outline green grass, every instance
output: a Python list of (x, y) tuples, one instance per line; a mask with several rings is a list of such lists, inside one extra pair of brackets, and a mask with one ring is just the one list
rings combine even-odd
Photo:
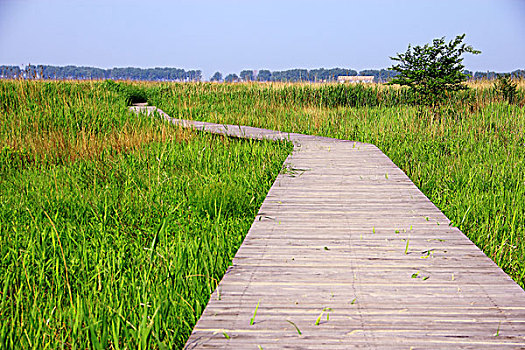
[[(287, 84), (157, 84), (150, 88), (150, 100), (173, 117), (222, 123), (246, 125), (373, 143), (382, 149), (447, 216), (458, 227), (521, 286), (525, 287), (525, 95), (522, 81), (515, 104), (509, 104), (488, 84), (476, 85), (472, 90), (452, 96), (446, 105), (438, 107), (421, 107), (410, 104), (411, 96), (406, 90), (397, 88), (331, 85)], [(350, 101), (344, 96), (353, 96)]]
[(290, 149), (289, 144), (237, 140), (180, 130), (154, 117), (138, 116), (127, 111), (127, 98), (106, 89), (103, 83), (1, 81), (0, 86), (0, 261), (0, 348), (111, 348), (120, 349), (181, 348), (250, 226), (259, 207)]
[(410, 93), (398, 88), (296, 84), (135, 84), (136, 88), (116, 88), (107, 82), (44, 82), (0, 81), (0, 272), (3, 277), (0, 287), (0, 348), (181, 348), (251, 224), (257, 210), (291, 148), (288, 144), (236, 140), (181, 130), (154, 117), (136, 116), (126, 109), (132, 92), (148, 99), (173, 117), (256, 126), (368, 142), (378, 145), (449, 218), (524, 288), (525, 262), (525, 100), (522, 86), (515, 105), (508, 105), (489, 85), (450, 98), (449, 105), (436, 108), (412, 106)]

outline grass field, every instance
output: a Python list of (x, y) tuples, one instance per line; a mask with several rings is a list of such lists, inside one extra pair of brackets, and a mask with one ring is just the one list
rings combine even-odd
[[(289, 144), (235, 140), (181, 130), (154, 118), (129, 114), (126, 103), (129, 98), (116, 85), (105, 82), (45, 82), (1, 81), (0, 86), (0, 270), (3, 277), (0, 292), (0, 348), (181, 348), (249, 227), (258, 208), (291, 148)], [(452, 96), (447, 104), (436, 108), (412, 106), (410, 92), (396, 87), (289, 84), (134, 83), (150, 100), (173, 117), (262, 127), (374, 143), (384, 151), (449, 218), (524, 288), (525, 284), (525, 108), (524, 85), (522, 81), (516, 104), (509, 104), (493, 91), (491, 83), (477, 83), (471, 91)]]
[(404, 89), (379, 85), (359, 86), (300, 84), (163, 84), (151, 87), (150, 100), (173, 117), (222, 123), (246, 125), (373, 143), (382, 149), (451, 220), (459, 228), (518, 283), (525, 288), (525, 82), (520, 81), (516, 103), (510, 104), (494, 91), (492, 82), (474, 82), (470, 91), (451, 96), (447, 104), (439, 107), (423, 107), (410, 104), (410, 93)]
[(103, 83), (0, 81), (0, 251), (0, 349), (110, 348), (123, 349), (178, 348), (182, 346), (245, 235), (261, 203), (290, 150), (290, 145), (281, 143), (241, 141), (180, 130), (157, 119), (128, 112), (125, 97), (107, 90)]

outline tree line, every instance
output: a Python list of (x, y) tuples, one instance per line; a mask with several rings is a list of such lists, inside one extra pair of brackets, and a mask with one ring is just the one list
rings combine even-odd
[(293, 69), (280, 71), (260, 70), (242, 70), (239, 75), (232, 73), (223, 78), (221, 72), (216, 72), (210, 79), (210, 81), (222, 82), (258, 81), (267, 82), (336, 82), (339, 76), (352, 76), (365, 75), (374, 76), (375, 82), (385, 82), (396, 76), (397, 72), (385, 69), (377, 70), (364, 70), (359, 72), (353, 69), (341, 68), (333, 68), (329, 69), (321, 68), (308, 70), (306, 69)]
[[(186, 70), (178, 68), (138, 68), (132, 67), (104, 69), (92, 67), (75, 66), (29, 65), (22, 68), (18, 66), (0, 65), (0, 78), (52, 79), (103, 79), (126, 80), (161, 81), (203, 81), (202, 70)], [(374, 82), (386, 82), (398, 76), (399, 72), (386, 69), (370, 69), (359, 71), (343, 68), (334, 68), (328, 69), (320, 68), (318, 69), (293, 69), (280, 71), (260, 70), (242, 70), (239, 75), (232, 73), (223, 77), (222, 73), (216, 72), (210, 77), (210, 81), (225, 82), (257, 81), (268, 82), (335, 82), (339, 76), (374, 76)], [(482, 72), (466, 71), (462, 72), (473, 79), (494, 79), (503, 74), (492, 71)], [(525, 70), (516, 70), (507, 74), (512, 77), (525, 78)]]
[(0, 68), (0, 78), (15, 78), (38, 79), (78, 79), (80, 80), (99, 79), (130, 80), (161, 81), (202, 81), (202, 72), (199, 70), (187, 70), (176, 68), (138, 68), (132, 67), (104, 69), (92, 67), (80, 67), (72, 65), (66, 66), (36, 65), (29, 65), (23, 68), (16, 66), (1, 65)]
[[(233, 73), (229, 74), (224, 77), (220, 72), (216, 72), (210, 77), (210, 81), (223, 82), (240, 82), (251, 81), (274, 82), (336, 82), (339, 76), (373, 76), (375, 82), (388, 82), (399, 75), (398, 71), (386, 69), (370, 69), (359, 71), (349, 69), (337, 68), (327, 69), (321, 68), (312, 70), (302, 69), (295, 69), (280, 71), (276, 71), (262, 70), (258, 71), (254, 70), (242, 70), (239, 75)], [(525, 78), (525, 70), (518, 70), (508, 73), (502, 73), (490, 71), (484, 72), (474, 72), (466, 70), (462, 73), (472, 79), (495, 79), (502, 75), (508, 74), (509, 76), (519, 78)]]

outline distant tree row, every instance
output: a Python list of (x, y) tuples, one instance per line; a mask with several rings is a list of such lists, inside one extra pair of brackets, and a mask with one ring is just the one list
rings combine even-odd
[[(304, 69), (296, 69), (280, 71), (259, 70), (261, 71), (247, 70), (241, 71), (239, 75), (233, 73), (227, 75), (223, 80), (221, 72), (216, 72), (209, 80), (218, 82), (223, 81), (228, 82), (251, 81), (274, 82), (298, 82), (302, 81), (309, 82), (330, 82), (337, 81), (338, 76), (374, 76), (374, 82), (386, 82), (397, 76), (399, 73), (395, 71), (385, 69), (375, 70), (373, 69), (363, 70), (359, 72), (351, 69), (334, 68), (330, 69), (319, 68), (310, 70)], [(503, 73), (489, 72), (478, 72), (464, 71), (464, 73), (473, 79), (495, 79)], [(514, 77), (518, 77), (525, 78), (525, 70), (516, 70), (508, 74)]]
[[(25, 67), (1, 65), (0, 70), (0, 78), (54, 79), (104, 79), (158, 81), (202, 81), (202, 74), (201, 70), (188, 70), (173, 68), (149, 68), (145, 69), (132, 67), (105, 69), (90, 67), (66, 66), (34, 65), (29, 65)], [(370, 69), (358, 72), (352, 69), (336, 68), (328, 69), (321, 68), (312, 70), (302, 69), (294, 69), (281, 71), (259, 70), (242, 70), (239, 75), (232, 73), (224, 76), (219, 72), (215, 72), (209, 81), (223, 82), (257, 81), (268, 82), (335, 82), (339, 76), (374, 76), (375, 82), (386, 82), (397, 76), (398, 72), (385, 69), (376, 70)], [(501, 73), (489, 71), (482, 72), (463, 71), (474, 79), (496, 79)], [(511, 77), (518, 77), (525, 78), (525, 70), (516, 70), (509, 73)]]
[(317, 82), (327, 82), (337, 80), (337, 76), (348, 75), (358, 75), (357, 71), (349, 69), (336, 68), (328, 69), (321, 68), (312, 70), (302, 69), (296, 69), (281, 71), (276, 71), (262, 70), (258, 71), (250, 70), (242, 70), (239, 75), (233, 73), (227, 75), (222, 81), (222, 75), (220, 72), (216, 72), (210, 79), (210, 81), (220, 81), (231, 82), (242, 81), (283, 82), (298, 82), (302, 81)]
[(464, 73), (474, 78), (475, 79), (496, 79), (500, 76), (508, 74), (510, 77), (517, 78), (525, 78), (525, 70), (521, 69), (517, 70), (516, 70), (509, 73), (499, 73), (491, 71), (483, 72), (479, 72), (465, 71)]
[(200, 70), (191, 70), (187, 71), (183, 69), (173, 68), (149, 68), (145, 69), (132, 67), (105, 69), (90, 67), (64, 66), (34, 65), (29, 65), (24, 68), (4, 65), (0, 67), (0, 78), (16, 78), (39, 79), (110, 79), (160, 81), (202, 81), (202, 74)]

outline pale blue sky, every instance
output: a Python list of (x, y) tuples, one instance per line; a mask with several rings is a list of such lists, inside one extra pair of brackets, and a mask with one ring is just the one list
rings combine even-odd
[(483, 71), (489, 70), (508, 71), (525, 67), (525, 0), (356, 0), (352, 1), (264, 0), (123, 1), (79, 0), (0, 0), (0, 64), (15, 64), (85, 65), (105, 68), (126, 66), (149, 67), (163, 66), (202, 70), (206, 79), (217, 70), (225, 74), (246, 69), (260, 69), (281, 70), (292, 68), (344, 67), (358, 70), (389, 67), (392, 63), (389, 57), (406, 50), (408, 44), (424, 44), (441, 35), (451, 39), (458, 34), (467, 33), (466, 42), (483, 51), (482, 55), (465, 57), (467, 69)]

